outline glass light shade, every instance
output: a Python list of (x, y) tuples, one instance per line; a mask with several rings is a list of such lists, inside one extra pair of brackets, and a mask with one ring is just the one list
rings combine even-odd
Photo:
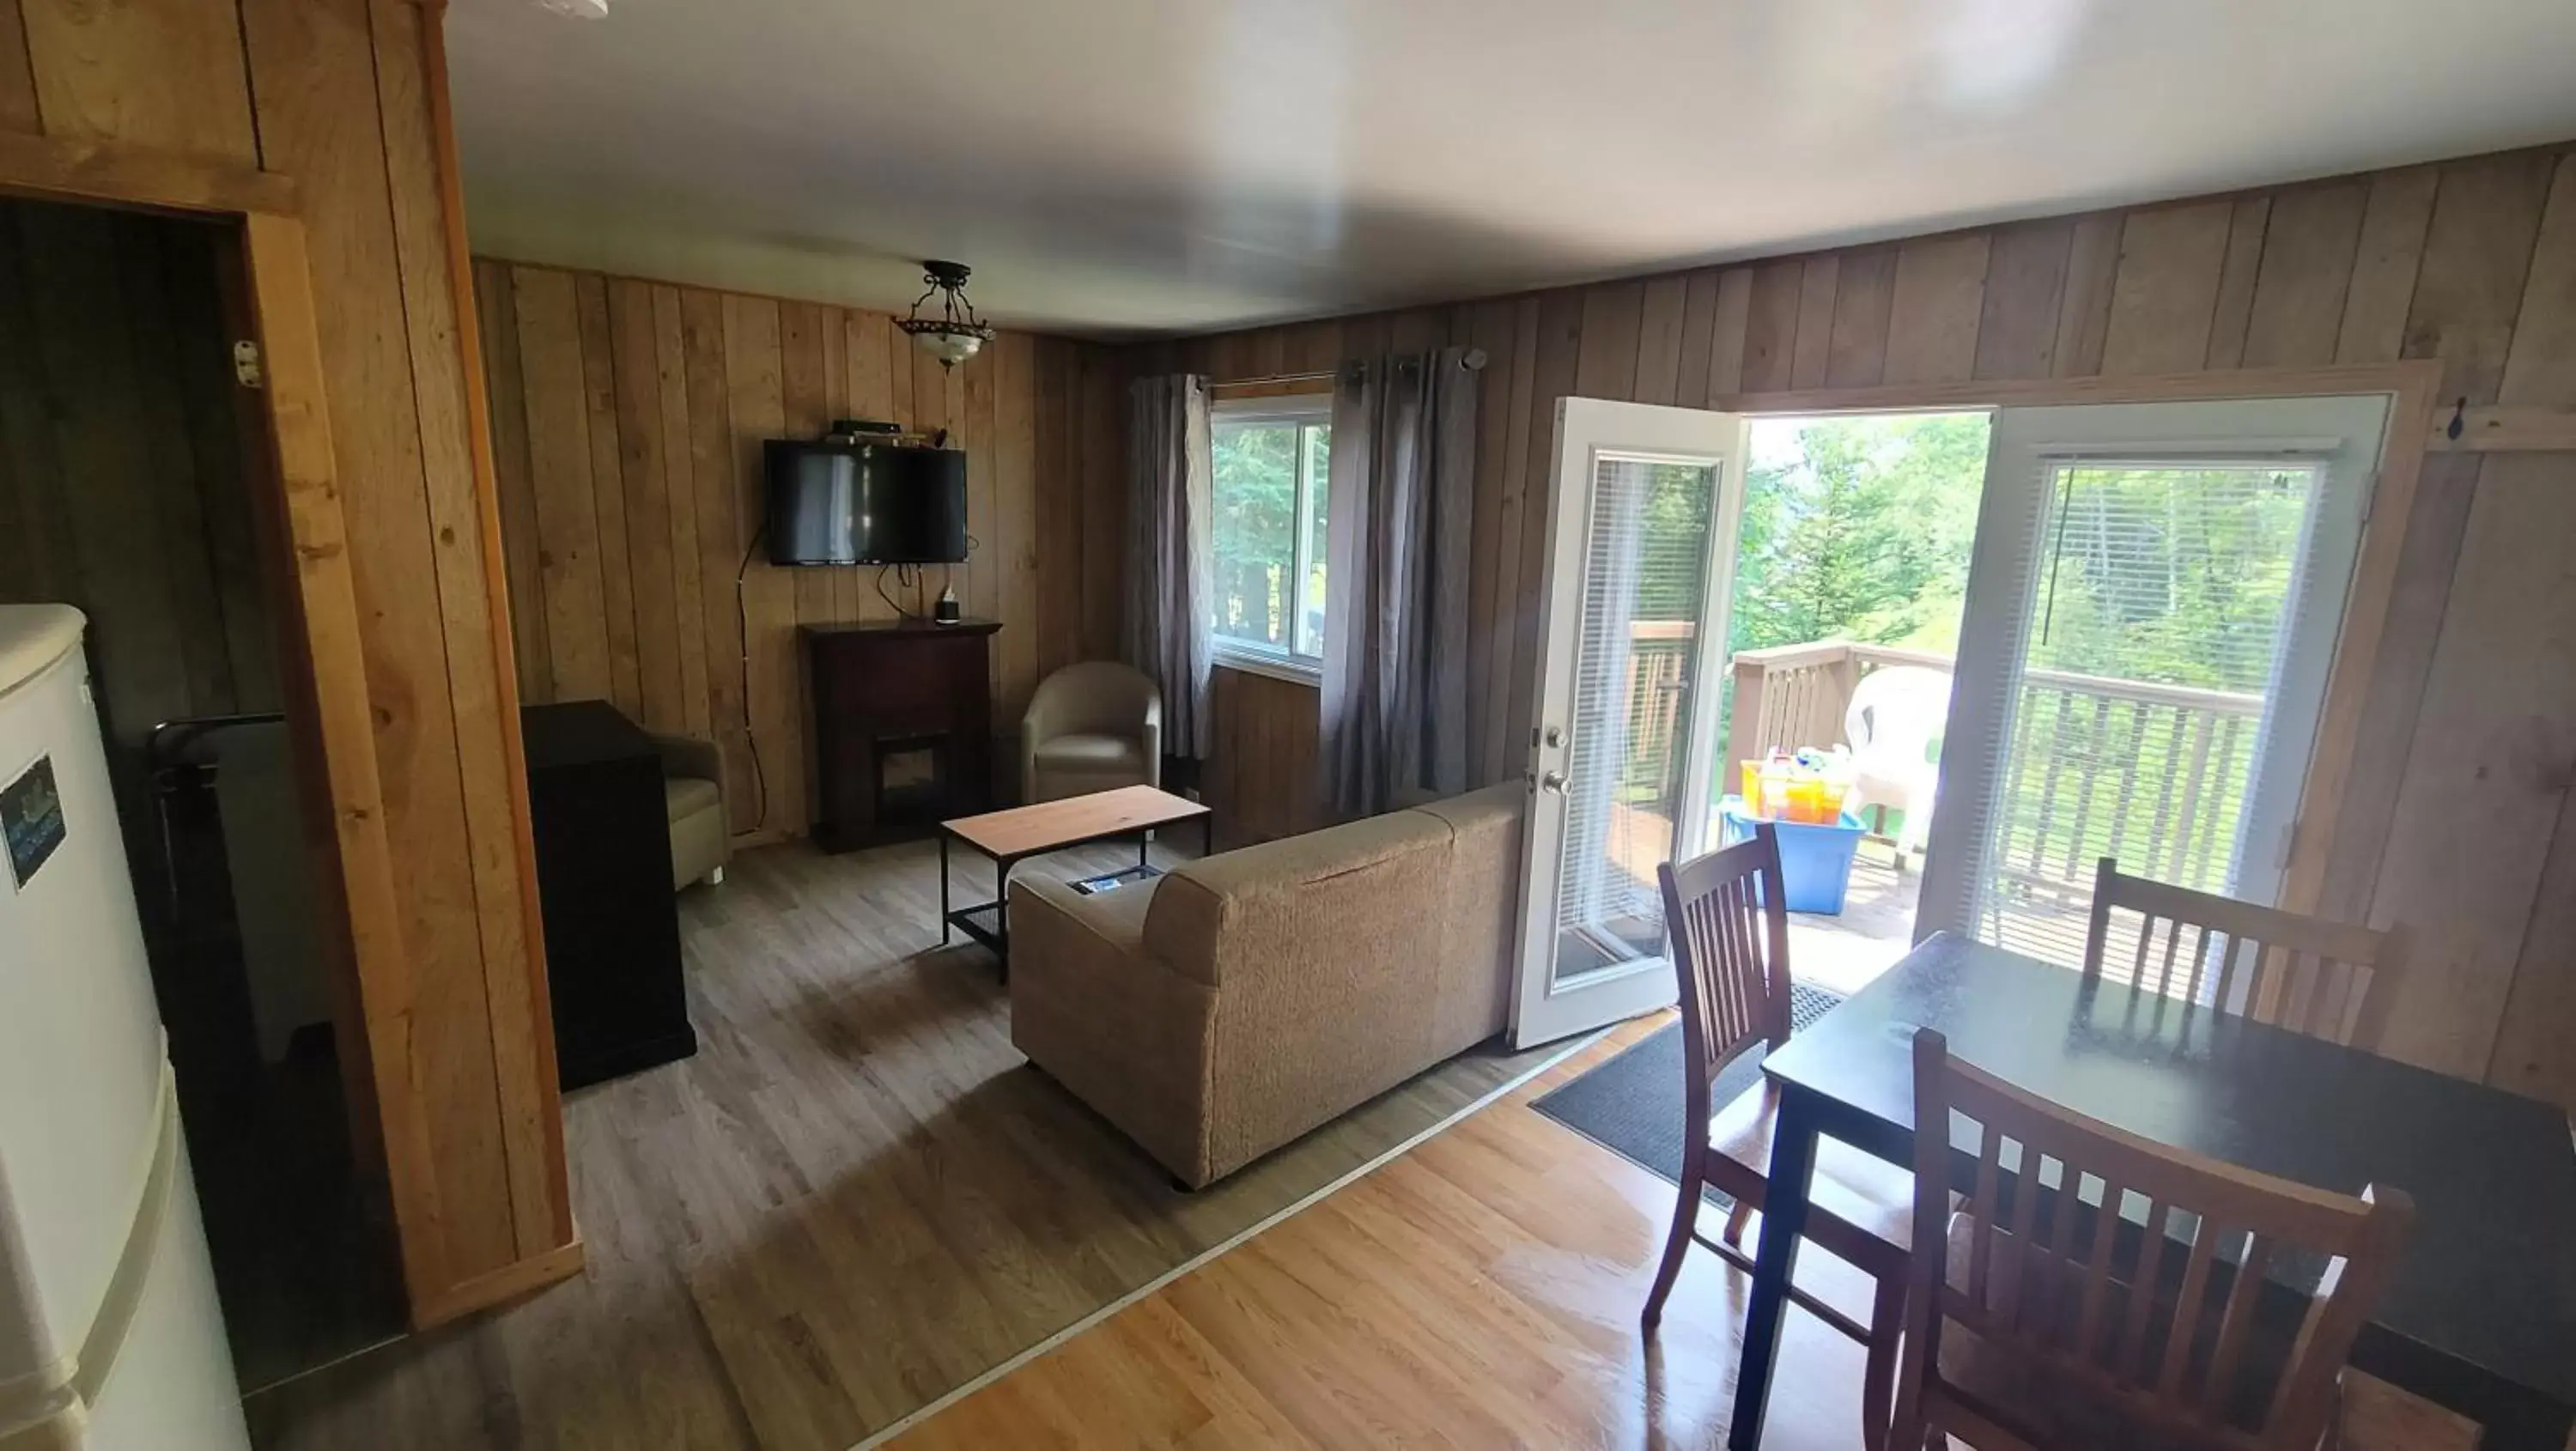
[(977, 356), (985, 339), (980, 333), (962, 328), (924, 327), (909, 330), (916, 345), (939, 361), (943, 366), (952, 368)]

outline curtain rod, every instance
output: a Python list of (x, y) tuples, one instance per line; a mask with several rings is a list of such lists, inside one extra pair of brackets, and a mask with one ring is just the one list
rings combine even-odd
[[(1466, 347), (1459, 364), (1465, 369), (1471, 371), (1480, 371), (1485, 367), (1488, 360), (1488, 354), (1482, 347)], [(1370, 360), (1365, 358), (1348, 359), (1349, 364), (1365, 365)], [(1444, 349), (1431, 349), (1427, 352), (1435, 355)]]
[[(1330, 383), (1338, 377), (1342, 367), (1367, 364), (1368, 358), (1354, 358), (1337, 368), (1264, 375), (1213, 381), (1208, 385), (1212, 391), (1235, 389), (1281, 389), (1284, 385)], [(1489, 354), (1482, 347), (1469, 347), (1460, 360), (1461, 366), (1470, 371), (1481, 371), (1488, 363)]]

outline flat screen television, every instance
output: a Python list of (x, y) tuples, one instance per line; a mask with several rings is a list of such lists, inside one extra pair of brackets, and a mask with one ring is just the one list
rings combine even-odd
[(764, 443), (769, 560), (780, 566), (955, 563), (967, 559), (966, 455), (960, 450), (861, 443), (771, 440)]

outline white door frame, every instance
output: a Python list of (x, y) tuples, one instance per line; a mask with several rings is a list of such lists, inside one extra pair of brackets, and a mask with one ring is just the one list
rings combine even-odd
[(1670, 1005), (1678, 991), (1669, 961), (1660, 955), (1620, 964), (1559, 983), (1555, 976), (1558, 901), (1565, 837), (1580, 634), (1593, 515), (1595, 465), (1604, 457), (1682, 462), (1714, 469), (1718, 494), (1712, 502), (1692, 682), (1672, 738), (1683, 754), (1682, 797), (1674, 826), (1676, 851), (1689, 851), (1705, 838), (1714, 738), (1700, 723), (1701, 710), (1713, 707), (1722, 670), (1743, 459), (1744, 421), (1739, 415), (1568, 396), (1557, 403), (1549, 492), (1546, 581), (1541, 600), (1538, 706), (1529, 746), (1523, 873), (1510, 1036), (1515, 1046), (1529, 1047)]
[(2146, 403), (2006, 407), (1995, 410), (1927, 859), (1916, 920), (1916, 941), (1940, 930), (1973, 933), (2002, 756), (1976, 743), (2009, 741), (2038, 571), (2038, 549), (2053, 508), (2051, 482), (2059, 464), (2086, 461), (2173, 464), (2277, 458), (2318, 467), (2319, 492), (2305, 525), (2263, 731), (2253, 760), (2254, 788), (2240, 823), (2236, 895), (2269, 905), (2280, 893), (2393, 408), (2385, 393)]

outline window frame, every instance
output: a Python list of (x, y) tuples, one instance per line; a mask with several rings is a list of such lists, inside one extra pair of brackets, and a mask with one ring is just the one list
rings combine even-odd
[[(1310, 429), (1329, 429), (1332, 423), (1332, 397), (1328, 392), (1301, 391), (1212, 400), (1210, 407), (1211, 445), (1215, 428), (1225, 425), (1294, 424), (1297, 429), (1295, 498), (1292, 507), (1291, 591), (1288, 598), (1287, 645), (1275, 646), (1226, 635), (1216, 630), (1213, 596), (1210, 602), (1210, 629), (1213, 661), (1217, 665), (1300, 683), (1320, 683), (1323, 669), (1322, 649), (1310, 655), (1297, 648), (1303, 613), (1302, 593), (1317, 561), (1312, 535), (1315, 471)], [(1218, 483), (1211, 457), (1210, 474), (1212, 508)], [(1325, 605), (1327, 621), (1333, 605), (1328, 577)], [(1213, 575), (1213, 559), (1201, 562)], [(1328, 464), (1330, 444), (1325, 443)]]

